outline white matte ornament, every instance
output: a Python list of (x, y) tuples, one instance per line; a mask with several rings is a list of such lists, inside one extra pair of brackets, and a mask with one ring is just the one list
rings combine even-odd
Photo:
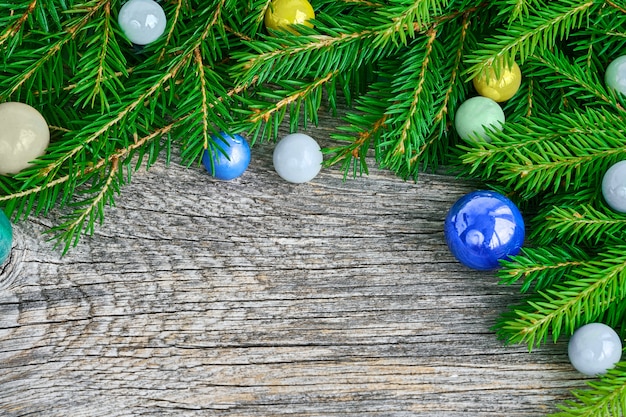
[(614, 210), (621, 213), (626, 213), (626, 161), (621, 161), (611, 166), (606, 172), (603, 178), (602, 185), (602, 193), (607, 204)]
[(568, 353), (570, 361), (574, 368), (585, 375), (594, 376), (604, 374), (610, 369), (614, 367), (616, 363), (620, 361), (622, 352), (622, 346), (620, 338), (612, 328), (602, 323), (592, 323), (583, 326), (576, 330), (569, 342), (568, 349)]
[(617, 91), (626, 96), (626, 54), (617, 58), (609, 64), (606, 70), (605, 75), (605, 81), (608, 87)]
[(294, 183), (304, 183), (310, 181), (320, 172), (323, 159), (321, 148), (313, 138), (305, 134), (299, 133), (295, 133), (285, 136), (276, 146), (273, 153), (273, 162), (275, 170), (284, 180)]
[(153, 0), (130, 0), (123, 5), (119, 12), (118, 22), (122, 30), (130, 41), (138, 45), (146, 45), (155, 41), (164, 33), (167, 21), (165, 14), (161, 6)]
[(26, 104), (18, 102), (5, 102), (0, 105), (0, 174), (14, 174), (30, 166), (30, 162), (44, 154), (49, 144), (50, 135), (47, 123), (43, 116), (34, 108)]

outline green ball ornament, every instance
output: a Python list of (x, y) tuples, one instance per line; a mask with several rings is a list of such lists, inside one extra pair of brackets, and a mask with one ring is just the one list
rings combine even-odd
[(488, 131), (500, 131), (505, 121), (505, 116), (503, 111), (499, 104), (492, 99), (486, 97), (478, 96), (466, 100), (457, 110), (454, 121), (456, 130), (460, 137), (465, 140), (472, 141), (482, 140), (488, 142), (492, 141), (488, 135)]
[(606, 70), (605, 77), (605, 81), (607, 86), (612, 89), (622, 94), (626, 95), (626, 54), (617, 58), (609, 64)]

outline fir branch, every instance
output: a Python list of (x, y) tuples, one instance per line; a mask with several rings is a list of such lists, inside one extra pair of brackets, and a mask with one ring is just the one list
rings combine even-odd
[[(31, 0), (26, 9), (19, 18), (15, 19), (15, 21), (8, 25), (0, 35), (0, 47), (3, 47), (5, 43), (9, 40), (17, 41), (21, 40), (21, 33), (23, 30), (24, 25), (29, 18), (34, 12), (37, 6), (38, 0)], [(18, 42), (13, 42), (14, 46)], [(11, 15), (13, 14), (13, 10), (11, 10)]]
[(580, 65), (571, 63), (560, 50), (555, 51), (546, 51), (539, 55), (533, 56), (529, 63), (529, 70), (533, 73), (533, 77), (537, 77), (549, 89), (562, 89), (567, 91), (566, 97), (576, 96), (577, 99), (582, 100), (594, 98), (599, 100), (603, 103), (611, 105), (621, 111), (625, 110), (616, 99), (615, 95), (608, 92), (604, 85), (598, 78), (597, 72), (587, 70), (588, 66), (581, 67)]
[(116, 90), (123, 90), (124, 86), (120, 78), (127, 77), (129, 72), (126, 67), (126, 60), (117, 42), (113, 27), (110, 4), (106, 3), (100, 12), (101, 16), (93, 20), (93, 24), (88, 24), (81, 30), (92, 33), (93, 37), (85, 43), (86, 51), (79, 60), (78, 65), (79, 70), (74, 75), (75, 84), (73, 84), (72, 92), (76, 97), (76, 106), (86, 106), (95, 107), (96, 99), (100, 99), (98, 107), (103, 111), (110, 110), (109, 98), (114, 98), (119, 104), (120, 98)]
[(493, 135), (491, 143), (483, 142), (469, 142), (460, 148), (466, 152), (461, 158), (470, 174), (478, 173), (485, 179), (497, 174), (502, 182), (511, 189), (518, 191), (527, 198), (544, 191), (576, 190), (585, 186), (595, 186), (609, 165), (618, 161), (625, 155), (623, 149), (626, 144), (626, 124), (621, 117), (605, 110), (588, 107), (582, 111), (552, 115), (540, 115), (512, 123), (505, 124), (502, 132)]
[[(291, 105), (301, 102), (320, 90), (324, 85), (332, 81), (339, 75), (339, 71), (332, 71), (324, 76), (304, 84), (275, 103), (271, 104), (264, 109), (253, 109), (253, 114), (248, 118), (253, 130), (260, 123), (269, 123), (273, 115)], [(312, 116), (316, 115), (319, 106), (314, 106), (309, 114)], [(276, 122), (281, 123), (282, 119)]]
[(502, 262), (502, 267), (497, 272), (501, 284), (510, 285), (523, 279), (520, 291), (525, 293), (531, 290), (536, 291), (544, 290), (561, 281), (575, 269), (583, 266), (591, 258), (586, 252), (573, 245), (553, 245), (545, 247), (536, 248), (530, 247), (523, 247), (520, 254)]
[(434, 17), (442, 13), (443, 9), (447, 8), (448, 4), (447, 0), (442, 1), (426, 0), (417, 0), (408, 4), (408, 7), (402, 4), (395, 7), (388, 7), (380, 10), (379, 12), (384, 19), (389, 19), (392, 23), (386, 26), (377, 36), (374, 46), (383, 45), (388, 42), (399, 43), (406, 46), (409, 39), (413, 38), (417, 33), (425, 31), (428, 27), (429, 32), (433, 30), (432, 22)]
[(163, 41), (163, 45), (159, 53), (158, 57), (157, 62), (162, 62), (165, 57), (170, 46), (174, 40), (174, 37), (179, 24), (180, 24), (183, 17), (183, 8), (187, 0), (176, 0), (176, 5), (174, 9), (174, 12), (170, 14), (169, 21), (169, 28), (165, 35), (165, 40)]
[[(78, 177), (88, 178), (93, 175), (98, 175), (106, 166), (110, 166), (114, 159), (121, 160), (129, 159), (135, 152), (143, 150), (149, 143), (168, 134), (173, 129), (179, 125), (186, 123), (186, 119), (182, 118), (174, 121), (164, 127), (155, 130), (143, 137), (137, 139), (127, 147), (116, 150), (108, 156), (91, 163), (81, 170), (79, 175), (74, 171), (38, 186), (35, 186), (18, 191), (13, 191), (0, 196), (0, 203), (4, 203), (7, 211), (14, 214), (16, 218), (25, 218), (34, 205), (34, 198), (38, 196), (38, 201), (57, 201), (57, 198), (43, 198), (41, 194), (57, 196), (60, 190), (65, 190), (65, 196), (58, 203), (62, 208), (67, 200), (73, 195), (66, 190), (75, 188)], [(51, 203), (44, 206), (38, 206), (37, 213), (47, 213), (52, 207)], [(142, 160), (140, 153), (139, 163)]]
[(626, 362), (620, 362), (612, 369), (611, 369), (597, 380), (587, 382), (589, 389), (578, 389), (572, 392), (576, 400), (567, 402), (558, 406), (562, 411), (550, 415), (550, 417), (608, 417), (623, 416), (626, 412)]
[(50, 233), (57, 233), (58, 241), (65, 242), (63, 253), (65, 253), (73, 246), (77, 244), (83, 231), (87, 231), (87, 233), (93, 233), (93, 228), (96, 221), (102, 222), (104, 217), (103, 211), (105, 204), (111, 204), (113, 199), (112, 193), (119, 190), (115, 180), (118, 179), (120, 166), (118, 158), (112, 158), (109, 168), (109, 173), (104, 182), (96, 182), (88, 192), (95, 192), (95, 194), (84, 200), (75, 202), (70, 205), (76, 207), (69, 220), (49, 230)]
[[(406, 67), (400, 70), (403, 76), (393, 80), (393, 84), (402, 86), (409, 85), (415, 87), (410, 91), (397, 91), (397, 101), (388, 110), (391, 115), (390, 123), (399, 122), (397, 127), (390, 131), (387, 136), (394, 138), (395, 144), (390, 146), (387, 163), (392, 159), (397, 159), (401, 157), (411, 156), (414, 147), (414, 142), (418, 141), (429, 133), (427, 121), (433, 119), (431, 114), (433, 108), (432, 91), (436, 89), (437, 84), (441, 84), (438, 76), (435, 81), (426, 76), (439, 75), (438, 71), (431, 69), (431, 63), (437, 60), (437, 56), (432, 57), (433, 47), (437, 37), (437, 31), (432, 29), (427, 32), (424, 44), (412, 49), (409, 54), (414, 56), (416, 60), (406, 60)], [(416, 50), (423, 51), (423, 55), (415, 54)], [(386, 146), (385, 142), (379, 146)], [(407, 78), (404, 74), (410, 74)]]
[(323, 151), (331, 156), (326, 161), (326, 165), (334, 165), (341, 162), (345, 177), (351, 170), (353, 176), (368, 172), (366, 158), (372, 142), (376, 144), (387, 127), (387, 121), (390, 116), (386, 113), (387, 103), (393, 96), (389, 84), (385, 82), (378, 82), (371, 85), (371, 89), (362, 97), (357, 99), (354, 110), (345, 115), (343, 119), (346, 124), (337, 128), (339, 132), (331, 134), (331, 138), (338, 143), (347, 143), (346, 145), (330, 146)]
[(626, 8), (622, 6), (620, 6), (614, 3), (613, 1), (609, 0), (605, 0), (605, 3), (621, 12), (622, 13), (626, 14)]
[(549, 240), (566, 241), (576, 244), (584, 243), (591, 245), (596, 245), (600, 243), (609, 244), (623, 241), (626, 236), (626, 218), (610, 210), (604, 212), (597, 209), (590, 204), (580, 204), (573, 207), (560, 207), (554, 206), (544, 217), (544, 226), (542, 231), (535, 230), (531, 238), (540, 242)]
[(555, 342), (563, 331), (570, 334), (581, 325), (597, 319), (611, 309), (614, 304), (622, 303), (626, 295), (626, 247), (616, 245), (605, 253), (598, 256), (573, 269), (563, 284), (557, 284), (528, 298), (522, 305), (512, 308), (510, 312), (504, 314), (495, 328), (499, 336), (511, 343), (526, 343), (531, 350), (533, 346), (538, 346), (547, 339), (550, 333)]
[(209, 101), (207, 91), (207, 86), (204, 65), (200, 49), (196, 48), (194, 51), (194, 60), (196, 64), (197, 78), (200, 84), (199, 88), (202, 98), (200, 107), (202, 116), (201, 118), (203, 149), (207, 149), (209, 143), (210, 131), (209, 122), (211, 114), (209, 110)]
[(481, 73), (504, 59), (506, 63), (512, 61), (517, 57), (522, 64), (538, 50), (543, 52), (555, 46), (557, 41), (566, 37), (574, 30), (582, 27), (597, 6), (597, 2), (592, 0), (582, 3), (577, 0), (558, 0), (549, 3), (541, 7), (540, 12), (528, 16), (522, 24), (511, 24), (502, 34), (488, 39), (467, 58), (466, 62), (474, 64), (467, 72), (473, 76)]

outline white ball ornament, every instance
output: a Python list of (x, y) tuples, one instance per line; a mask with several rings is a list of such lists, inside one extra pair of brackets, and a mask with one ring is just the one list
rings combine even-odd
[(626, 161), (621, 161), (611, 166), (606, 172), (602, 181), (602, 193), (605, 200), (610, 207), (614, 210), (621, 213), (626, 213)]
[(30, 162), (44, 154), (49, 144), (50, 136), (49, 128), (45, 119), (36, 109), (26, 104), (17, 102), (5, 102), (0, 105), (0, 175), (14, 174), (30, 166)]
[(121, 7), (118, 17), (118, 22), (122, 30), (130, 41), (138, 45), (146, 45), (155, 41), (164, 33), (167, 21), (165, 14), (161, 6), (153, 0), (130, 0)]
[(610, 63), (607, 68), (605, 74), (605, 81), (608, 87), (626, 95), (626, 54), (617, 58)]
[(296, 133), (285, 136), (276, 146), (273, 153), (273, 162), (275, 170), (284, 180), (294, 183), (304, 183), (310, 181), (320, 172), (323, 160), (321, 149), (317, 142), (311, 137), (305, 134), (299, 133)]
[(471, 141), (482, 140), (489, 142), (488, 130), (497, 131), (501, 130), (505, 120), (504, 112), (498, 103), (492, 99), (486, 97), (478, 96), (469, 99), (462, 103), (457, 110), (455, 116), (455, 127), (457, 132), (462, 139)]
[(570, 361), (574, 368), (585, 375), (594, 376), (600, 375), (605, 373), (610, 369), (614, 367), (616, 363), (620, 361), (622, 352), (622, 346), (620, 338), (612, 328), (602, 323), (592, 323), (583, 326), (576, 330), (569, 342), (568, 349), (568, 353)]

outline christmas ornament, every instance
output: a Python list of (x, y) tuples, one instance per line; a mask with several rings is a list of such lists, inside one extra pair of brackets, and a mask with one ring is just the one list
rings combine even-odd
[(12, 245), (12, 226), (9, 220), (5, 214), (0, 209), (0, 266), (4, 263), (8, 257), (10, 253)]
[(208, 172), (217, 179), (224, 180), (230, 180), (241, 176), (247, 168), (251, 159), (251, 153), (250, 148), (246, 140), (241, 135), (229, 135), (224, 132), (220, 132), (219, 136), (212, 137), (218, 145), (205, 150), (202, 158), (202, 162)]
[(302, 183), (307, 182), (314, 178), (320, 171), (323, 160), (323, 156), (320, 147), (314, 139), (306, 134), (299, 133), (295, 133), (285, 136), (276, 146), (273, 153), (273, 162), (275, 170), (284, 180), (294, 183)]
[(274, 30), (290, 30), (290, 26), (294, 24), (302, 24), (312, 28), (314, 26), (307, 20), (315, 18), (315, 14), (312, 5), (306, 0), (273, 0), (266, 12), (264, 21), (267, 28)]
[(0, 174), (14, 174), (30, 166), (31, 161), (44, 154), (49, 143), (50, 135), (48, 126), (46, 121), (36, 109), (26, 104), (17, 102), (5, 102), (0, 105)]
[(476, 90), (480, 95), (491, 99), (497, 102), (502, 102), (507, 100), (514, 96), (521, 84), (521, 71), (517, 63), (513, 62), (513, 66), (501, 65), (497, 74), (492, 66), (486, 71), (473, 79), (473, 84)]
[(611, 166), (606, 172), (602, 181), (602, 193), (607, 204), (614, 210), (622, 213), (626, 213), (626, 161), (621, 161)]
[(161, 6), (153, 0), (130, 0), (123, 5), (119, 11), (118, 22), (122, 30), (130, 41), (138, 45), (146, 45), (156, 40), (162, 35), (165, 30), (167, 20), (164, 12)]
[(505, 196), (495, 192), (482, 190), (469, 193), (458, 200), (450, 209), (444, 222), (444, 235), (449, 248), (453, 255), (463, 264), (471, 268), (479, 270), (491, 270), (499, 267), (499, 261), (519, 253), (523, 243), (525, 234), (524, 223), (522, 216), (515, 204)]
[(620, 361), (622, 352), (622, 346), (620, 338), (612, 328), (602, 323), (592, 323), (583, 326), (576, 330), (570, 340), (568, 346), (568, 354), (570, 361), (574, 368), (585, 375), (594, 376), (606, 373), (610, 369), (614, 367), (616, 363)]
[(619, 57), (610, 63), (607, 68), (605, 74), (605, 81), (608, 87), (626, 95), (626, 55), (624, 55)]
[(455, 117), (455, 127), (460, 137), (465, 140), (483, 140), (489, 142), (491, 140), (486, 132), (490, 131), (500, 131), (505, 121), (505, 115), (500, 105), (490, 98), (479, 96), (466, 100), (457, 110)]

